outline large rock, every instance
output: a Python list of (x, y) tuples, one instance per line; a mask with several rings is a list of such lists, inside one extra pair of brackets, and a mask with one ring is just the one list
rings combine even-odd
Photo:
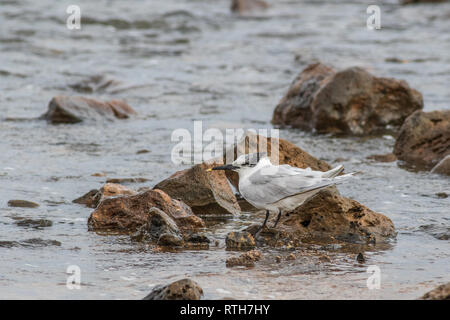
[[(260, 148), (265, 147), (268, 154), (271, 159), (272, 163), (287, 164), (295, 167), (304, 168), (310, 167), (313, 170), (326, 171), (332, 168), (324, 161), (315, 158), (305, 151), (288, 141), (282, 139), (270, 138), (254, 134), (250, 132), (229, 152), (233, 152), (233, 160), (235, 160), (239, 155), (246, 154), (250, 152), (264, 151)], [(238, 189), (239, 177), (237, 173), (233, 171), (226, 171), (226, 175), (235, 188)], [(272, 145), (276, 148), (278, 148), (278, 159), (276, 159), (277, 155), (277, 152), (272, 152)], [(226, 153), (224, 157), (224, 162), (226, 162)]]
[(450, 300), (450, 282), (445, 284), (441, 285), (434, 289), (426, 293), (421, 299), (426, 300)]
[(204, 227), (204, 222), (199, 217), (195, 216), (190, 208), (186, 204), (179, 200), (173, 199), (164, 192), (160, 190), (148, 190), (135, 195), (110, 198), (103, 200), (89, 218), (88, 223), (89, 230), (98, 231), (113, 231), (127, 233), (135, 232), (140, 227), (148, 222), (150, 215), (150, 210), (155, 207), (161, 210), (171, 218), (182, 231), (189, 231)]
[(306, 130), (322, 133), (339, 133), (361, 135), (377, 133), (389, 126), (399, 126), (403, 123), (404, 119), (415, 111), (423, 108), (423, 102), (422, 95), (417, 91), (409, 87), (405, 81), (388, 78), (379, 78), (372, 75), (363, 69), (358, 67), (349, 68), (338, 72), (324, 65), (318, 63), (309, 66), (297, 77), (274, 111), (272, 122), (278, 125), (285, 125)]
[(88, 98), (77, 96), (56, 96), (49, 102), (48, 111), (40, 117), (54, 124), (63, 123), (76, 123), (88, 120), (92, 120), (105, 119), (109, 120), (130, 118), (128, 117), (136, 113), (127, 103), (121, 100), (113, 100), (104, 102)]
[(265, 9), (269, 7), (269, 6), (265, 1), (261, 0), (232, 0), (231, 9), (231, 11), (241, 14), (252, 11), (257, 10)]
[(203, 295), (203, 291), (201, 287), (195, 282), (189, 279), (183, 279), (174, 282), (168, 285), (161, 285), (154, 288), (150, 294), (143, 298), (143, 300), (200, 300)]
[(440, 161), (450, 154), (450, 110), (442, 111), (424, 112), (418, 111), (407, 118), (402, 126), (394, 147), (394, 153), (398, 159), (415, 166), (420, 169), (430, 169)]
[(133, 190), (119, 184), (111, 183), (106, 183), (100, 190), (94, 189), (90, 191), (82, 196), (72, 201), (73, 203), (82, 204), (90, 208), (96, 208), (101, 201), (107, 198), (119, 196), (124, 195), (134, 195), (138, 193)]
[[(372, 244), (384, 242), (396, 236), (395, 228), (392, 221), (387, 217), (379, 213), (373, 211), (354, 200), (340, 196), (337, 191), (326, 189), (321, 191), (302, 205), (287, 215), (284, 213), (276, 229), (270, 229), (262, 230), (257, 237), (256, 241), (261, 241), (273, 245), (283, 245), (291, 241), (297, 244), (304, 241), (346, 242), (353, 243)], [(256, 226), (252, 226), (247, 230), (252, 233)]]
[(194, 213), (202, 215), (209, 214), (235, 214), (240, 212), (240, 207), (223, 171), (216, 171), (206, 172), (207, 169), (221, 164), (213, 162), (206, 162), (194, 166), (188, 169), (176, 172), (175, 174), (157, 184), (154, 188), (162, 190), (168, 194), (173, 198), (180, 199), (191, 207)]

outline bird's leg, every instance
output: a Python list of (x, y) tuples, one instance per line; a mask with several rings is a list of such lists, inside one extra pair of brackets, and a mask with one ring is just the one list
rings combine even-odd
[(273, 226), (273, 228), (277, 228), (276, 227), (281, 217), (281, 211), (280, 209), (276, 220)]
[(258, 233), (265, 227), (270, 214), (269, 210), (266, 210), (266, 216), (264, 221), (262, 225), (256, 233)]

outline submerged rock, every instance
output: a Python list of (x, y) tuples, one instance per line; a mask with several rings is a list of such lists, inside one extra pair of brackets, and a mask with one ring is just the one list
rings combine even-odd
[(157, 244), (163, 246), (180, 246), (184, 243), (179, 229), (174, 220), (161, 210), (155, 207), (150, 209), (148, 218), (147, 222), (138, 229), (136, 233), (132, 235), (132, 239), (136, 241), (153, 241)]
[(72, 201), (73, 203), (82, 204), (90, 208), (96, 208), (101, 201), (107, 198), (112, 197), (124, 195), (135, 195), (137, 192), (133, 190), (119, 184), (111, 183), (106, 183), (100, 190), (94, 189), (90, 191), (84, 195)]
[(143, 300), (200, 300), (203, 295), (203, 291), (201, 287), (195, 282), (189, 279), (183, 279), (174, 282), (168, 285), (161, 285), (154, 288), (150, 294), (143, 298)]
[(269, 6), (266, 1), (260, 0), (232, 0), (231, 9), (231, 11), (236, 12), (241, 14), (247, 12), (257, 10), (265, 9), (269, 7)]
[(51, 227), (53, 224), (54, 223), (50, 220), (44, 219), (23, 219), (16, 222), (16, 225), (22, 227), (28, 227), (32, 228), (39, 229), (47, 227)]
[(242, 266), (249, 267), (254, 267), (255, 263), (255, 262), (260, 260), (262, 256), (261, 252), (258, 250), (253, 250), (246, 252), (237, 257), (232, 257), (227, 259), (226, 262), (226, 267)]
[(136, 113), (127, 103), (121, 100), (113, 100), (104, 102), (88, 98), (77, 96), (56, 96), (49, 102), (48, 111), (40, 117), (54, 124), (65, 123), (76, 123), (88, 120), (92, 120), (107, 119), (107, 120), (122, 119), (128, 118)]
[(39, 203), (38, 205), (37, 203), (25, 200), (9, 200), (8, 202), (8, 206), (11, 207), (31, 208), (34, 208), (39, 207)]
[(420, 298), (426, 300), (450, 300), (450, 282), (445, 284), (441, 285), (434, 289), (428, 292)]
[(426, 112), (418, 111), (407, 118), (401, 128), (394, 147), (394, 153), (399, 159), (404, 161), (408, 164), (413, 165), (421, 169), (430, 169), (447, 156), (450, 155), (450, 109), (443, 111)]
[(248, 250), (253, 249), (256, 245), (254, 237), (248, 232), (243, 231), (245, 232), (231, 232), (227, 235), (226, 240), (226, 246), (227, 250)]
[(338, 133), (358, 135), (366, 135), (376, 133), (390, 126), (400, 126), (406, 118), (415, 111), (423, 108), (423, 102), (422, 95), (417, 91), (409, 87), (405, 81), (388, 78), (379, 78), (372, 75), (360, 67), (353, 67), (337, 72), (331, 68), (319, 63), (309, 66), (299, 74), (275, 109), (272, 120), (273, 124), (289, 126), (309, 131), (315, 131), (319, 133)]
[(207, 162), (193, 166), (188, 169), (176, 172), (175, 174), (157, 184), (154, 188), (162, 190), (174, 198), (181, 200), (191, 207), (194, 213), (199, 215), (214, 214), (235, 214), (240, 212), (240, 207), (223, 171), (218, 171), (206, 172), (206, 169), (219, 165), (213, 162)]
[(172, 198), (164, 192), (160, 190), (148, 190), (135, 195), (124, 196), (113, 198), (108, 198), (102, 201), (88, 219), (88, 224), (89, 230), (96, 231), (115, 231), (128, 233), (133, 232), (148, 222), (151, 209), (156, 207), (162, 211), (173, 220), (182, 231), (191, 231), (205, 226), (203, 221), (199, 217), (195, 216), (190, 208), (183, 202)]
[[(276, 229), (270, 228), (261, 231), (256, 239), (256, 241), (276, 246), (280, 246), (292, 241), (296, 244), (306, 241), (331, 242), (336, 241), (354, 243), (373, 244), (386, 241), (396, 236), (395, 228), (391, 220), (382, 214), (373, 211), (354, 200), (343, 197), (342, 198), (336, 190), (324, 189), (293, 211), (283, 215)], [(250, 232), (254, 232), (255, 227), (252, 226), (247, 229)]]

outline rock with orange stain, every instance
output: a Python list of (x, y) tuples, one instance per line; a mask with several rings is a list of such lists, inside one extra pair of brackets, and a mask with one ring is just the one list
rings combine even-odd
[(155, 208), (159, 209), (172, 219), (179, 229), (183, 232), (190, 232), (199, 228), (203, 228), (205, 225), (202, 219), (196, 216), (186, 204), (179, 200), (173, 199), (163, 191), (159, 190), (148, 190), (138, 194), (104, 199), (98, 206), (88, 219), (88, 224), (89, 230), (96, 231), (110, 231), (126, 233), (130, 233), (134, 232), (140, 227), (147, 223), (150, 217), (150, 209)]

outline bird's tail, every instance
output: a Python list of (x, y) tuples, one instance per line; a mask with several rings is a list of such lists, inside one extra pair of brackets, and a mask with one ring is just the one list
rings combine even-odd
[(343, 172), (344, 170), (344, 166), (342, 165), (340, 165), (326, 172), (321, 176), (324, 178), (333, 178), (337, 176)]

